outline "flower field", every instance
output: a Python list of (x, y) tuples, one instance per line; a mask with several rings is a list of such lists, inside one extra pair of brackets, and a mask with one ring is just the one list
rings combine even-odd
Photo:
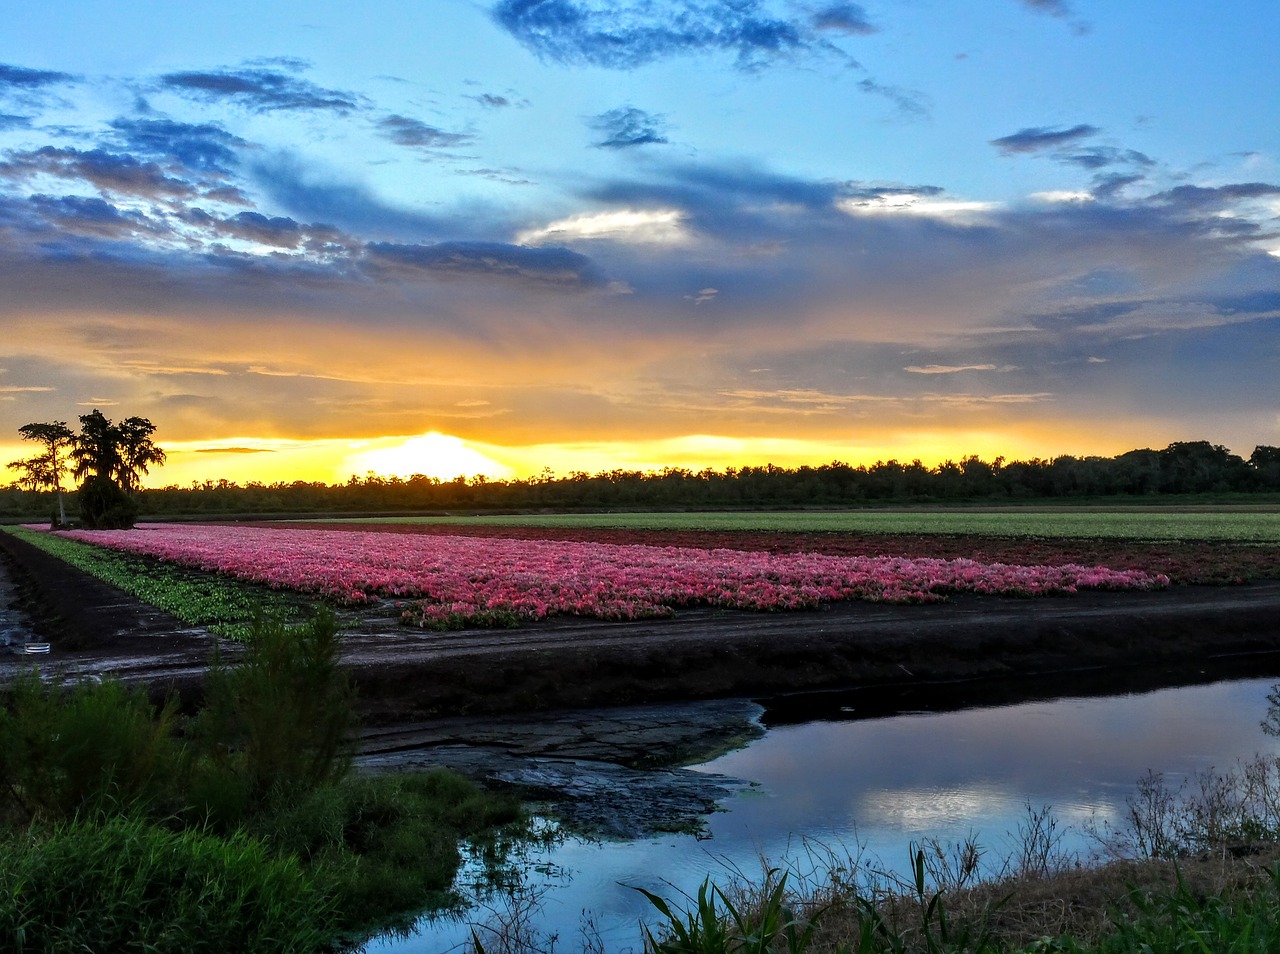
[(764, 611), (808, 609), (825, 602), (854, 599), (900, 603), (936, 602), (960, 592), (1028, 596), (1072, 593), (1082, 589), (1139, 590), (1165, 587), (1169, 579), (1159, 574), (1074, 565), (1011, 565), (951, 559), (752, 552), (738, 550), (330, 530), (152, 524), (130, 531), (72, 531), (64, 536), (116, 550), (153, 557), (175, 564), (328, 599), (341, 605), (357, 606), (383, 600), (408, 601), (401, 609), (404, 621), (424, 626), (490, 625), (566, 614), (616, 620), (669, 616), (677, 607), (706, 606)]

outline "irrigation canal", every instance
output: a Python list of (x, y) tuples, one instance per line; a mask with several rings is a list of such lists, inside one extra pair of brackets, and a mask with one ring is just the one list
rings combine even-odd
[[(911, 844), (930, 839), (954, 843), (975, 835), (990, 866), (1012, 851), (1030, 810), (1050, 809), (1061, 837), (1057, 848), (1088, 858), (1099, 846), (1089, 830), (1119, 824), (1138, 780), (1152, 770), (1175, 785), (1207, 769), (1229, 770), (1260, 752), (1280, 752), (1280, 741), (1261, 732), (1268, 692), (1280, 677), (1280, 661), (1270, 657), (1239, 661), (1225, 669), (1143, 674), (1103, 674), (1022, 686), (1019, 701), (1008, 699), (1009, 687), (957, 684), (904, 695), (892, 691), (832, 693), (767, 700), (755, 710), (762, 731), (739, 748), (691, 768), (720, 788), (717, 807), (694, 833), (594, 838), (566, 837), (553, 847), (528, 854), (514, 895), (484, 895), (464, 918), (420, 922), (415, 936), (377, 939), (366, 946), (366, 954), (431, 954), (466, 950), (475, 924), (483, 941), (486, 921), (532, 910), (531, 923), (546, 950), (582, 951), (584, 928), (610, 952), (642, 951), (639, 922), (655, 914), (636, 886), (679, 900), (680, 892), (694, 893), (705, 877), (725, 883), (738, 874), (759, 876), (763, 861), (808, 873), (833, 858), (899, 872), (906, 868)], [(708, 709), (707, 722), (724, 717)], [(696, 706), (686, 716), (697, 722)]]

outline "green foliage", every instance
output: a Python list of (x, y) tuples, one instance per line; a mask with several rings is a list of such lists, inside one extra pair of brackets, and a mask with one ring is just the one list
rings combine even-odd
[(247, 634), (254, 614), (264, 609), (277, 616), (297, 617), (302, 609), (302, 602), (278, 591), (127, 554), (87, 544), (62, 536), (20, 528), (6, 528), (8, 532), (66, 562), (192, 625), (209, 626), (218, 634), (238, 638)]
[(218, 654), (207, 675), (205, 706), (191, 726), (191, 740), (198, 753), (192, 771), (192, 798), (217, 822), (234, 825), (244, 812), (256, 810), (276, 797), (290, 797), (339, 780), (348, 772), (354, 741), (354, 690), (347, 673), (339, 668), (339, 642), (335, 618), (327, 608), (320, 608), (309, 623), (298, 628), (259, 613), (245, 642), (243, 654), (236, 666), (229, 668)]
[(808, 949), (814, 935), (816, 916), (806, 919), (799, 917), (788, 902), (786, 889), (787, 875), (778, 876), (777, 868), (767, 872), (764, 894), (755, 906), (736, 905), (721, 888), (704, 879), (691, 909), (681, 912), (674, 911), (665, 899), (642, 888), (637, 888), (664, 918), (662, 936), (657, 938), (646, 926), (645, 935), (647, 950), (655, 954), (769, 954), (776, 951), (788, 954), (801, 954)]
[(239, 834), (220, 838), (197, 832), (174, 833), (137, 820), (117, 818), (98, 825), (80, 821), (0, 841), (0, 948), (19, 954), (53, 954), (71, 951), (161, 954), (224, 954), (235, 951), (300, 953), (327, 950), (335, 929), (335, 906), (294, 859), (273, 853), (260, 842)]
[(136, 502), (119, 486), (109, 478), (101, 475), (91, 475), (85, 479), (78, 493), (81, 525), (90, 529), (127, 529), (132, 527), (136, 521), (138, 510)]
[(99, 817), (117, 813), (166, 811), (174, 802), (183, 756), (173, 736), (177, 700), (170, 698), (158, 712), (140, 689), (129, 690), (116, 681), (78, 683), (63, 687), (48, 687), (34, 671), (15, 679), (10, 686), (11, 703), (8, 711), (0, 710), (0, 804), (8, 814), (44, 821)]
[(1179, 876), (1175, 889), (1154, 897), (1132, 890), (1129, 898), (1139, 913), (1134, 917), (1117, 920), (1115, 933), (1097, 946), (1095, 954), (1130, 954), (1195, 952), (1201, 954), (1267, 954), (1280, 949), (1280, 867), (1269, 870), (1269, 884), (1264, 890), (1229, 898), (1217, 896), (1196, 896)]
[(404, 924), (404, 912), (450, 905), (456, 901), (450, 889), (461, 862), (459, 843), (464, 836), (523, 821), (523, 816), (516, 798), (495, 795), (450, 772), (434, 771), (429, 773), (375, 778), (350, 778), (338, 785), (323, 787), (278, 805), (274, 811), (251, 821), (250, 830), (271, 844), (304, 860), (339, 901), (339, 908), (349, 915), (342, 927), (352, 929), (385, 923)]

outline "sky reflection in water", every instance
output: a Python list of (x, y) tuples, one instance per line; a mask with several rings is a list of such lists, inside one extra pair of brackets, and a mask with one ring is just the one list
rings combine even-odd
[[(1227, 770), (1258, 752), (1280, 749), (1260, 728), (1272, 679), (1257, 679), (1102, 698), (1078, 698), (936, 714), (909, 714), (865, 721), (819, 722), (777, 727), (746, 748), (698, 768), (759, 783), (709, 820), (710, 840), (671, 836), (624, 844), (565, 843), (547, 855), (558, 874), (530, 881), (550, 885), (543, 898), (542, 929), (560, 933), (559, 951), (577, 950), (583, 910), (592, 912), (610, 951), (640, 950), (638, 920), (652, 911), (641, 895), (620, 885), (640, 886), (672, 896), (677, 888), (691, 893), (706, 876), (726, 882), (734, 871), (759, 873), (762, 858), (774, 865), (792, 859), (804, 870), (809, 844), (844, 855), (846, 850), (899, 871), (906, 865), (909, 843), (922, 839), (960, 840), (973, 833), (993, 858), (1006, 854), (1028, 807), (1051, 806), (1061, 828), (1069, 826), (1066, 846), (1087, 853), (1094, 846), (1080, 828), (1093, 817), (1100, 822), (1116, 818), (1138, 779), (1151, 769), (1175, 780), (1209, 768)], [(371, 945), (369, 950), (436, 954), (469, 937), (469, 930), (459, 924), (399, 942)]]

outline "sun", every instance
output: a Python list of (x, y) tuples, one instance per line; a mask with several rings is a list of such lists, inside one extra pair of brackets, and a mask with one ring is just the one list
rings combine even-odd
[(491, 479), (504, 479), (514, 475), (512, 469), (470, 446), (461, 438), (436, 432), (405, 439), (391, 439), (397, 442), (361, 451), (347, 457), (345, 469), (358, 476), (371, 472), (386, 477), (408, 478), (417, 474), (444, 480), (452, 480), (460, 476), (471, 478), (481, 475)]

